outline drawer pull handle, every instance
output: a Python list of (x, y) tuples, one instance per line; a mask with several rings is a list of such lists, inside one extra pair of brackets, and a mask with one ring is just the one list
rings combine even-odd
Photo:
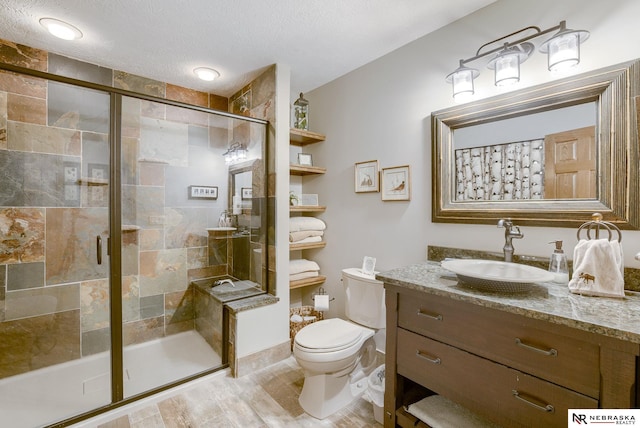
[(435, 358), (427, 355), (423, 353), (419, 350), (416, 351), (416, 356), (428, 361), (429, 362), (435, 364), (439, 364), (441, 363), (441, 359), (436, 357)]
[(522, 339), (517, 338), (516, 337), (515, 342), (517, 345), (527, 349), (544, 355), (551, 356), (557, 356), (558, 353), (556, 349), (552, 348), (548, 349), (549, 350), (541, 349), (539, 348), (525, 343), (520, 340)]
[(553, 405), (547, 404), (543, 406), (527, 399), (516, 390), (512, 390), (512, 393), (515, 398), (539, 410), (550, 413), (553, 413), (555, 409)]
[(427, 317), (427, 318), (439, 321), (441, 321), (443, 320), (443, 316), (440, 314), (435, 315), (424, 312), (420, 309), (418, 309), (417, 314), (417, 316)]

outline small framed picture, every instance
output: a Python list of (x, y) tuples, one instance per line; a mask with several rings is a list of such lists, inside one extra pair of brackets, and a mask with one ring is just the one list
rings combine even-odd
[(311, 154), (304, 153), (300, 153), (297, 155), (298, 159), (298, 163), (299, 165), (308, 166), (313, 166), (312, 158)]
[(395, 167), (383, 168), (381, 174), (382, 200), (385, 201), (406, 201), (410, 200), (410, 169), (409, 165)]
[(300, 199), (301, 205), (306, 206), (318, 206), (318, 194), (302, 194)]
[(378, 192), (380, 188), (379, 184), (379, 168), (377, 159), (371, 161), (359, 162), (355, 164), (355, 193), (374, 192)]
[(252, 188), (241, 188), (241, 199), (243, 200), (247, 200), (252, 199)]
[(365, 256), (363, 260), (362, 271), (363, 274), (372, 276), (375, 274), (375, 270), (374, 272), (376, 262), (376, 258), (367, 256)]
[(190, 185), (189, 188), (189, 199), (218, 199), (218, 186), (202, 186)]

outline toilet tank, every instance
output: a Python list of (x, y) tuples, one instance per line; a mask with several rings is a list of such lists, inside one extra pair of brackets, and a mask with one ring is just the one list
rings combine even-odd
[(346, 294), (346, 301), (345, 308), (346, 316), (351, 320), (359, 324), (370, 328), (377, 329), (385, 328), (386, 322), (385, 299), (385, 295), (383, 283), (372, 276), (363, 274), (360, 268), (350, 268), (342, 270), (342, 279)]

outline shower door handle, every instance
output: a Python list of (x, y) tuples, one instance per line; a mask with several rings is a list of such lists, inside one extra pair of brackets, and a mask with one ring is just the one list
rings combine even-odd
[(96, 238), (97, 252), (97, 264), (100, 265), (102, 264), (102, 237), (99, 235), (98, 234)]

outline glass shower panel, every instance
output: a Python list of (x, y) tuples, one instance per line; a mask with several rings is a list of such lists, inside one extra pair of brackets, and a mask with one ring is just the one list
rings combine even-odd
[(227, 209), (227, 171), (222, 154), (228, 147), (230, 120), (205, 112), (129, 97), (123, 97), (122, 138), (122, 199), (123, 341), (124, 349), (123, 360), (124, 394), (126, 398), (208, 370), (218, 368), (223, 364), (222, 339), (222, 306), (207, 293), (195, 288), (191, 280), (210, 275), (208, 249), (208, 229), (217, 223), (221, 212)]
[[(109, 261), (106, 255), (109, 221), (109, 194), (108, 189), (109, 153), (110, 95), (102, 92), (12, 73), (0, 72), (0, 413), (2, 426), (29, 427), (46, 425), (109, 404), (111, 400), (109, 296)], [(97, 262), (99, 250), (105, 251), (102, 263)]]

